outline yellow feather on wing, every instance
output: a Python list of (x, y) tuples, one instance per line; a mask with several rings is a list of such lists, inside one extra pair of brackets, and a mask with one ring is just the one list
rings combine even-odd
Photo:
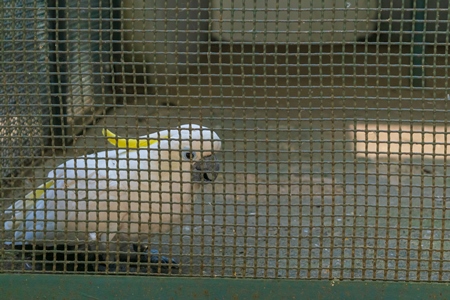
[[(14, 213), (15, 215), (13, 218), (13, 220), (5, 222), (5, 229), (10, 231), (13, 227), (16, 229), (20, 226), (24, 219), (24, 212), (25, 212), (34, 208), (36, 200), (42, 197), (46, 191), (54, 186), (54, 180), (50, 180), (43, 184), (42, 184), (35, 190), (27, 194), (24, 198), (24, 200), (18, 200), (7, 209), (4, 213)], [(18, 222), (15, 221), (18, 220)]]
[(48, 189), (49, 189), (54, 186), (54, 180), (50, 180), (45, 183), (40, 185), (35, 191), (28, 193), (25, 197), (25, 199), (37, 199), (41, 197), (46, 191)]
[[(103, 129), (102, 134), (106, 137), (111, 144), (119, 148), (134, 149), (142, 148), (146, 148), (158, 142), (158, 139), (144, 139), (122, 138), (118, 136), (109, 130), (107, 129)], [(162, 136), (159, 138), (167, 138), (167, 136)]]

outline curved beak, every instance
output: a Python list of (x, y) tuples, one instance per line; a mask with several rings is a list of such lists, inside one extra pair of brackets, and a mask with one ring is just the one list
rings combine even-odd
[(203, 158), (202, 160), (198, 161), (193, 164), (193, 169), (192, 180), (195, 182), (211, 182), (216, 179), (218, 175), (218, 171), (220, 170), (220, 166), (215, 156), (211, 155)]

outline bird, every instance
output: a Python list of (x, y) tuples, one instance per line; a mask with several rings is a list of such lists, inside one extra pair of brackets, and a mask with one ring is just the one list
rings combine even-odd
[[(153, 233), (169, 233), (173, 226), (179, 224), (183, 214), (190, 212), (193, 204), (193, 195), (200, 190), (202, 184), (211, 183), (217, 178), (220, 166), (215, 154), (221, 150), (221, 140), (215, 132), (206, 127), (194, 124), (185, 124), (178, 127), (143, 136), (136, 139), (119, 137), (107, 129), (102, 132), (115, 149), (89, 154), (66, 161), (48, 173), (46, 182), (6, 209), (5, 214), (11, 214), (12, 218), (4, 222), (5, 230), (13, 232), (12, 238), (3, 242), (16, 247), (29, 244), (51, 247), (58, 244), (73, 245), (84, 244), (102, 253), (113, 253), (137, 245), (149, 251), (151, 263), (169, 264), (178, 262), (159, 255), (157, 250), (149, 249), (149, 241)], [(105, 261), (116, 261), (114, 253)]]

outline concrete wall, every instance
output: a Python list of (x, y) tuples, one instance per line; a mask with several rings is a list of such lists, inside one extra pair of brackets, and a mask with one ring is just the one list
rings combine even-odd
[(293, 43), (304, 42), (322, 42), (327, 43), (331, 42), (354, 41), (369, 34), (375, 26), (374, 20), (377, 15), (377, 0), (337, 0), (313, 1), (309, 0), (293, 1), (284, 0), (274, 1), (258, 1), (248, 0), (242, 1), (220, 0), (212, 0), (213, 35), (216, 39), (243, 42)]

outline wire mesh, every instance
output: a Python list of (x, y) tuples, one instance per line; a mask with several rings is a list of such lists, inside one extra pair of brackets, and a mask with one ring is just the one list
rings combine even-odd
[[(158, 1), (49, 1), (46, 6), (24, 1), (6, 1), (1, 12), (1, 25), (2, 45), (0, 126), (2, 173), (0, 229), (0, 273), (164, 274), (168, 276), (260, 278), (339, 279), (366, 279), (408, 281), (449, 281), (450, 254), (447, 151), (449, 86), (448, 59), (448, 5), (442, 1), (410, 1), (344, 1)], [(48, 28), (42, 44), (41, 25)], [(15, 130), (24, 124), (25, 132)]]
[[(0, 95), (1, 99), (0, 110), (0, 142), (2, 146), (0, 151), (2, 159), (0, 163), (2, 179), (10, 175), (16, 175), (18, 167), (23, 164), (28, 162), (36, 155), (41, 155), (41, 148), (45, 143), (45, 137), (49, 131), (50, 118), (48, 117), (51, 106), (48, 100), (50, 93), (49, 66), (46, 61), (49, 51), (46, 39), (48, 30), (45, 20), (46, 12), (43, 3), (32, 4), (28, 2), (21, 2), (23, 9), (15, 10), (13, 3), (5, 2), (1, 11), (2, 27), (0, 31), (0, 61), (2, 62), (0, 76)], [(34, 30), (24, 31), (23, 29), (31, 26)], [(17, 85), (19, 81), (21, 85)]]

